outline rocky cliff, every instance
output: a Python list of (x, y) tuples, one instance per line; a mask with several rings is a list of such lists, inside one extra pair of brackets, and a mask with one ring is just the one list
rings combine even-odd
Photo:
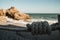
[[(8, 9), (0, 9), (0, 20), (4, 20), (1, 18), (5, 17), (11, 18), (15, 20), (22, 20), (27, 21), (31, 19), (31, 18), (28, 14), (24, 13), (22, 13), (14, 7), (12, 7)], [(7, 18), (3, 18), (5, 19)], [(2, 16), (3, 16), (4, 17), (2, 17)]]

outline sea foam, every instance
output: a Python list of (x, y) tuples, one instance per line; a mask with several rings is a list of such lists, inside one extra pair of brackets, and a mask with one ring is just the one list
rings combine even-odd
[(30, 23), (35, 22), (46, 21), (50, 24), (52, 24), (58, 22), (57, 20), (53, 20), (41, 19), (31, 19), (31, 22), (29, 22), (21, 20), (14, 20), (10, 18), (7, 18), (7, 20), (9, 23), (9, 24), (13, 23), (17, 23), (20, 24), (18, 23), (25, 24), (29, 24), (27, 23), (32, 24)]

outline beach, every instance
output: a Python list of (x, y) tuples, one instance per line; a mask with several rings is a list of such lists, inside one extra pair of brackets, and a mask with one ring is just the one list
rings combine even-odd
[(60, 0), (0, 0), (0, 40), (60, 40)]
[(33, 35), (29, 32), (18, 32), (12, 31), (0, 30), (0, 40), (60, 40), (59, 38), (60, 36), (58, 35), (60, 35), (58, 30), (54, 31), (52, 31), (51, 35), (34, 35), (36, 36)]
[[(9, 30), (0, 30), (0, 35), (1, 37), (0, 37), (0, 40), (59, 40), (59, 35), (60, 35), (59, 31), (57, 30), (56, 31), (52, 31), (51, 35), (35, 35), (35, 36), (32, 35), (31, 32), (16, 32), (16, 31), (9, 31)], [(41, 21), (47, 21), (49, 23), (50, 26), (52, 24), (57, 22), (59, 22), (57, 21), (57, 18), (55, 18), (56, 16), (53, 15), (54, 17), (52, 18), (52, 16), (50, 15), (51, 17), (49, 17), (48, 16), (46, 17), (46, 16), (40, 16), (41, 14), (39, 16), (32, 16), (32, 18), (30, 22), (24, 21), (23, 20), (18, 20), (18, 21), (17, 20), (13, 20), (13, 19), (7, 18), (7, 22), (4, 23), (0, 23), (0, 25), (1, 27), (4, 26), (4, 27), (9, 27), (10, 28), (10, 27), (16, 27), (16, 28), (19, 28), (19, 27), (27, 27), (26, 24), (32, 24), (32, 22), (41, 22)], [(1, 26), (1, 25), (3, 25)], [(39, 16), (40, 16), (40, 17)]]

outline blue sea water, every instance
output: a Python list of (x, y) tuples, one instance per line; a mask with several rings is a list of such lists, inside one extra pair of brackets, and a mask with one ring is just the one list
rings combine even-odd
[(30, 15), (32, 19), (42, 19), (53, 20), (57, 20), (58, 15), (56, 14), (51, 14), (47, 13), (49, 14), (37, 13), (29, 13), (29, 15)]
[(32, 22), (36, 21), (34, 22), (39, 21), (48, 21), (49, 23), (50, 24), (58, 22), (58, 14), (54, 13), (56, 14), (48, 13), (28, 13), (31, 17), (32, 18)]

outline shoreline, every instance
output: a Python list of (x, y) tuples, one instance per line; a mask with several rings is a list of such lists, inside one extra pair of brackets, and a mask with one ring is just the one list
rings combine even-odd
[(49, 20), (41, 19), (39, 20), (35, 19), (37, 20), (33, 19), (32, 18), (31, 22), (27, 22), (22, 20), (16, 21), (18, 20), (10, 20), (8, 21), (7, 19), (7, 22), (3, 23), (4, 22), (0, 23), (0, 25), (14, 25), (19, 26), (26, 27), (26, 24), (31, 24), (33, 22), (38, 22), (43, 21), (47, 21), (49, 24), (50, 25), (54, 23), (55, 23), (59, 22), (54, 20)]

